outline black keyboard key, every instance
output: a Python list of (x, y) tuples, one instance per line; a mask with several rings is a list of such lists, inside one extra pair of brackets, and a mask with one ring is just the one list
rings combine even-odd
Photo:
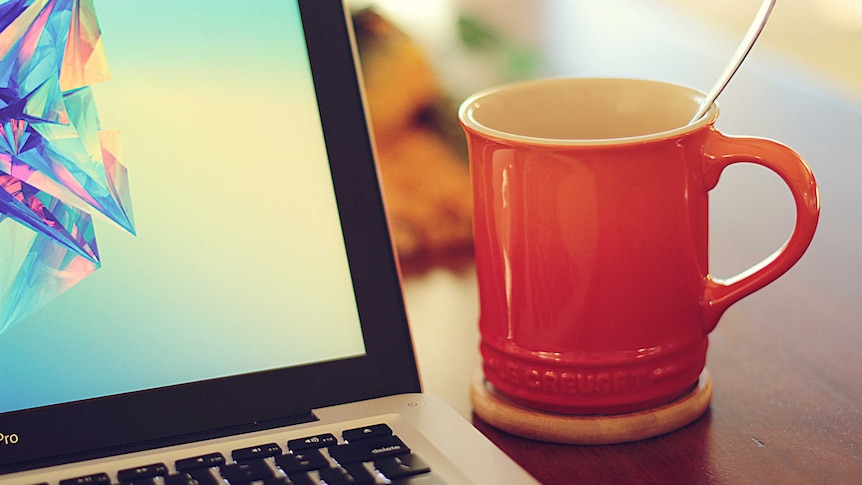
[(97, 473), (99, 474), (94, 474), (60, 481), (60, 485), (111, 485), (111, 479), (107, 473)]
[(342, 468), (327, 468), (319, 470), (320, 478), (328, 485), (373, 485), (375, 480), (373, 475), (364, 467), (362, 463), (352, 463), (343, 466)]
[(144, 478), (138, 478), (133, 480), (121, 481), (121, 485), (161, 485), (163, 477), (146, 477)]
[(289, 475), (288, 477), (292, 485), (319, 485), (320, 482), (311, 478), (307, 473), (298, 473)]
[(343, 444), (328, 448), (330, 456), (343, 466), (348, 463), (368, 461), (372, 461), (380, 457), (390, 456), (410, 453), (410, 449), (401, 439), (396, 436), (388, 436), (356, 441), (348, 444)]
[(165, 485), (197, 485), (197, 481), (191, 474), (184, 472), (180, 472), (182, 473), (171, 474), (165, 477)]
[(218, 467), (226, 463), (224, 456), (220, 453), (213, 453), (175, 461), (175, 468), (181, 472), (196, 469)]
[(336, 445), (338, 442), (337, 438), (331, 433), (317, 435), (288, 441), (287, 446), (289, 449), (295, 452), (311, 449), (324, 448)]
[(421, 458), (411, 452), (410, 454), (381, 458), (374, 461), (375, 468), (387, 478), (391, 480), (430, 472), (430, 467)]
[(142, 479), (165, 476), (168, 475), (168, 471), (167, 467), (163, 462), (149, 465), (127, 469), (121, 470), (117, 472), (117, 477), (119, 481), (124, 483), (135, 482)]
[(371, 426), (360, 428), (344, 430), (341, 437), (346, 441), (350, 442), (358, 440), (383, 436), (393, 436), (393, 431), (387, 424), (377, 424)]
[(363, 463), (354, 463), (352, 464), (348, 464), (342, 467), (355, 482), (349, 482), (352, 483), (361, 483), (365, 484), (369, 483), (373, 484), (375, 481), (375, 476)]
[(221, 475), (232, 485), (247, 483), (266, 479), (274, 476), (272, 469), (263, 459), (258, 459), (235, 464), (227, 465), (221, 467)]
[(224, 485), (224, 483), (220, 476), (217, 475), (217, 468), (198, 468), (196, 469), (192, 469), (186, 472), (185, 473), (191, 476), (196, 481), (198, 485)]
[(291, 481), (286, 477), (272, 477), (263, 480), (262, 483), (264, 485), (294, 485), (292, 481)]
[(230, 453), (235, 462), (239, 462), (256, 459), (264, 458), (279, 455), (283, 452), (281, 448), (278, 444), (272, 443), (263, 445), (234, 450)]
[(318, 449), (311, 449), (305, 451), (285, 454), (277, 456), (275, 459), (276, 464), (288, 475), (294, 473), (314, 470), (329, 467), (330, 463)]

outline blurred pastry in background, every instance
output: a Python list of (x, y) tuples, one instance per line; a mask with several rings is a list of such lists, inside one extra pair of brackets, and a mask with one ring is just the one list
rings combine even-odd
[(464, 138), (457, 120), (457, 105), (445, 95), (436, 78), (436, 74), (416, 43), (389, 21), (370, 8), (354, 13), (354, 22), (368, 103), (378, 155), (379, 170), (397, 252), (403, 269), (408, 271), (462, 260), (472, 255), (471, 190)]

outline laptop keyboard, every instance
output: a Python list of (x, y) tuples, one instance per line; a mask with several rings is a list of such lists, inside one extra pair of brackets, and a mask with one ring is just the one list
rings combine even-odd
[(331, 433), (320, 434), (287, 441), (285, 450), (278, 442), (232, 450), (229, 458), (218, 452), (176, 460), (172, 472), (165, 463), (148, 464), (118, 471), (115, 477), (102, 473), (62, 480), (59, 485), (313, 485), (351, 485), (366, 484), (427, 485), (443, 483), (431, 473), (430, 467), (418, 456), (384, 423), (370, 426), (345, 430), (341, 434), (341, 440)]

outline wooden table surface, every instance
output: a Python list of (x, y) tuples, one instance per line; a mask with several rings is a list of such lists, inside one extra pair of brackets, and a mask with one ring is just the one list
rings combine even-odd
[[(714, 393), (709, 410), (691, 425), (667, 435), (632, 443), (606, 446), (555, 445), (527, 440), (498, 431), (471, 415), (468, 390), (471, 376), (479, 366), (477, 317), (478, 301), (474, 268), (451, 269), (443, 266), (405, 278), (405, 294), (426, 391), (442, 396), (542, 483), (862, 483), (862, 191), (862, 105), (832, 91), (808, 73), (766, 53), (755, 52), (720, 100), (722, 111), (717, 127), (726, 133), (765, 136), (792, 146), (810, 163), (821, 189), (822, 213), (817, 235), (803, 259), (779, 280), (730, 308), (711, 335), (707, 366), (713, 379)], [(764, 258), (786, 241), (793, 224), (793, 207), (787, 188), (772, 174), (758, 167), (729, 168), (711, 197), (711, 270), (719, 276), (730, 276)], [(736, 41), (708, 31), (698, 33), (698, 41), (684, 40), (687, 30), (672, 40), (655, 17), (631, 37), (658, 38), (654, 46), (663, 53), (651, 58), (647, 46), (634, 53), (609, 27), (588, 29), (590, 11), (579, 15), (593, 41), (609, 46), (611, 54), (575, 65), (558, 64), (554, 73), (572, 75), (603, 75), (665, 79), (708, 89), (709, 80), (719, 72)], [(684, 68), (673, 60), (685, 59)]]

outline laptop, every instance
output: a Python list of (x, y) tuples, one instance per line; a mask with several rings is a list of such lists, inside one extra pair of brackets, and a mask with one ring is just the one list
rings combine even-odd
[(125, 483), (139, 485), (402, 483), (533, 483), (532, 478), (440, 399), (422, 393), (363, 106), (349, 13), (339, 0), (148, 0), (8, 0), (0, 2), (0, 361), (0, 483), (86, 485)]

